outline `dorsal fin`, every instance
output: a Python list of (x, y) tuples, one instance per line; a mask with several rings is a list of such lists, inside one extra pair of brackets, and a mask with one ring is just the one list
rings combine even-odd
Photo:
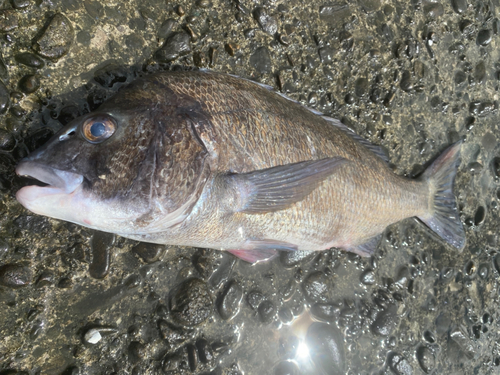
[(361, 144), (367, 148), (371, 151), (376, 155), (387, 163), (389, 163), (389, 159), (380, 146), (374, 144), (362, 137), (357, 134), (351, 129), (337, 119), (332, 118), (328, 116), (322, 116), (322, 118), (341, 130), (357, 142)]

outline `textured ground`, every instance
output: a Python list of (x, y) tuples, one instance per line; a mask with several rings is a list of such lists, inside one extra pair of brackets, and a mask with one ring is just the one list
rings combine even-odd
[[(334, 1), (233, 1), (227, 0), (163, 1), (0, 0), (0, 285), (0, 374), (461, 374), (497, 374), (500, 370), (498, 212), (500, 193), (500, 149), (498, 141), (498, 113), (500, 6), (499, 1), (441, 0), (436, 2), (380, 0)], [(448, 247), (414, 219), (389, 227), (373, 259), (364, 259), (335, 250), (312, 254), (287, 254), (271, 262), (251, 267), (227, 254), (199, 249), (145, 245), (32, 214), (17, 203), (13, 194), (23, 182), (13, 175), (16, 161), (45, 142), (51, 134), (73, 118), (97, 107), (104, 99), (140, 73), (177, 67), (203, 67), (264, 82), (309, 106), (340, 119), (368, 139), (384, 147), (396, 173), (415, 176), (450, 143), (465, 139), (455, 191), (467, 233), (467, 246), (461, 254)]]

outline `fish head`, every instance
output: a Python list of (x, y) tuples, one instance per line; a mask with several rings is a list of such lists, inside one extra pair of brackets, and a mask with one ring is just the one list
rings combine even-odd
[(48, 185), (44, 186), (33, 185), (24, 187), (17, 192), (16, 197), (23, 206), (35, 213), (83, 225), (92, 228), (122, 234), (143, 234), (157, 232), (179, 223), (187, 216), (201, 193), (201, 189), (208, 178), (205, 162), (206, 150), (195, 134), (187, 115), (193, 103), (177, 96), (174, 92), (163, 87), (162, 93), (158, 93), (158, 81), (154, 77), (147, 79), (139, 79), (121, 90), (97, 110), (74, 120), (59, 131), (44, 145), (19, 163), (16, 169), (17, 174), (34, 178)]

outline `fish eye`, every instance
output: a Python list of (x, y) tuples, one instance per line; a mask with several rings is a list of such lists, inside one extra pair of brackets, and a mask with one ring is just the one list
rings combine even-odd
[(104, 116), (100, 116), (87, 119), (83, 124), (82, 129), (82, 135), (88, 142), (93, 143), (99, 143), (107, 139), (113, 135), (116, 129), (116, 122), (110, 117)]

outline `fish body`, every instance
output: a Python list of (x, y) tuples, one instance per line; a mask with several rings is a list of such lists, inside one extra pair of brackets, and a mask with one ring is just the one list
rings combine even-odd
[(45, 145), (22, 161), (17, 168), (17, 174), (32, 176), (50, 185), (45, 187), (33, 186), (23, 187), (17, 194), (17, 199), (27, 208), (34, 212), (142, 241), (228, 250), (246, 260), (255, 261), (272, 256), (276, 250), (321, 250), (336, 247), (369, 256), (375, 248), (377, 238), (386, 226), (415, 215), (453, 246), (461, 249), (466, 241), (451, 189), (458, 164), (460, 144), (456, 144), (443, 153), (421, 178), (412, 180), (394, 174), (374, 147), (336, 120), (322, 116), (262, 85), (229, 75), (207, 72), (163, 72), (140, 78), (123, 88), (97, 110), (73, 121), (61, 130)]

